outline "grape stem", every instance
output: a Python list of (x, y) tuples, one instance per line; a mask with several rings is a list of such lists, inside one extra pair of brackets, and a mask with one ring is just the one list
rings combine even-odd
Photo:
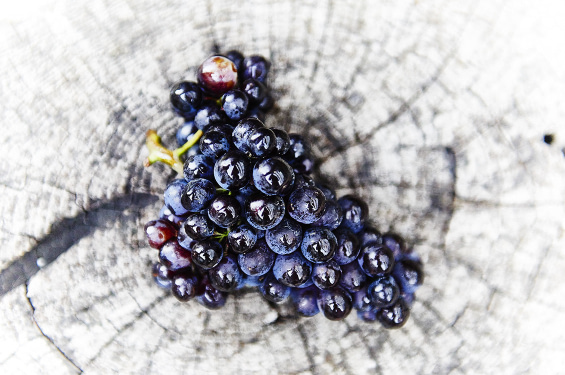
[(146, 145), (149, 150), (149, 157), (144, 161), (144, 166), (147, 167), (157, 162), (161, 162), (168, 165), (179, 174), (183, 175), (183, 163), (180, 158), (181, 156), (199, 141), (203, 133), (201, 130), (198, 130), (185, 144), (178, 148), (173, 150), (168, 149), (162, 145), (160, 136), (156, 132), (155, 130), (148, 130), (146, 134)]

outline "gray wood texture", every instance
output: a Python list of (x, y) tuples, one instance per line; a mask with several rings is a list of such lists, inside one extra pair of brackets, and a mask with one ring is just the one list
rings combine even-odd
[[(564, 12), (558, 1), (463, 0), (377, 1), (221, 1), (91, 1), (49, 0), (0, 4), (0, 152), (0, 374), (173, 374), (417, 374), (472, 374), (563, 373), (565, 346), (564, 161), (565, 61), (562, 45)], [(427, 276), (407, 326), (393, 332), (359, 321), (354, 313), (339, 324), (321, 318), (295, 319), (249, 292), (231, 300), (223, 310), (210, 312), (195, 303), (181, 304), (152, 285), (148, 267), (158, 254), (146, 245), (142, 225), (156, 216), (162, 202), (161, 193), (171, 174), (162, 165), (143, 169), (145, 130), (156, 128), (170, 146), (180, 122), (168, 108), (168, 88), (175, 80), (192, 79), (199, 62), (214, 51), (233, 49), (269, 57), (273, 64), (270, 82), (279, 104), (267, 123), (304, 134), (315, 143), (314, 154), (320, 159), (318, 175), (336, 186), (340, 194), (355, 192), (369, 201), (373, 223), (383, 231), (393, 230), (405, 236), (423, 257)], [(554, 134), (553, 145), (543, 143), (544, 134)]]

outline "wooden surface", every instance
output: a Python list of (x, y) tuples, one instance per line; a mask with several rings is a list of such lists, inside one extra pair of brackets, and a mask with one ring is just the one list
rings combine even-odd
[[(565, 55), (562, 47), (564, 13), (559, 1), (492, 0), (346, 1), (69, 1), (63, 0), (4, 2), (0, 5), (0, 153), (0, 374), (148, 373), (229, 374), (392, 374), (435, 373), (472, 374), (563, 373), (565, 346), (565, 258), (564, 253), (565, 131)], [(172, 115), (166, 100), (171, 82), (193, 78), (198, 62), (214, 51), (236, 48), (269, 57), (273, 63), (271, 82), (279, 106), (267, 123), (305, 134), (316, 144), (315, 153), (320, 160), (318, 175), (337, 185), (340, 194), (354, 192), (369, 200), (372, 220), (382, 231), (392, 229), (405, 236), (423, 257), (427, 274), (408, 324), (398, 332), (360, 322), (353, 313), (345, 322), (289, 318), (253, 293), (232, 298), (222, 311), (210, 312), (193, 303), (183, 305), (153, 286), (147, 270), (157, 254), (145, 244), (142, 225), (157, 215), (163, 188), (171, 175), (161, 166), (143, 169), (145, 130), (155, 127), (170, 145), (180, 121)], [(553, 145), (543, 143), (544, 134), (554, 134)]]

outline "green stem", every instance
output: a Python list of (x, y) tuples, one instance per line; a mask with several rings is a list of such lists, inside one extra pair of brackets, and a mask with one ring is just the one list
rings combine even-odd
[(154, 130), (148, 130), (146, 134), (146, 145), (150, 152), (148, 157), (145, 161), (144, 166), (147, 167), (157, 162), (161, 162), (167, 164), (178, 173), (182, 175), (183, 173), (183, 163), (180, 158), (185, 153), (199, 141), (203, 133), (200, 129), (182, 146), (172, 151), (163, 146), (161, 142), (161, 139)]

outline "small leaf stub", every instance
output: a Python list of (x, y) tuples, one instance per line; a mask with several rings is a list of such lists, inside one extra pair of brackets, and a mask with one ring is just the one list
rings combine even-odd
[[(179, 147), (173, 150), (165, 148), (155, 130), (148, 131), (146, 142), (149, 152), (145, 165), (163, 162), (179, 173), (178, 178), (170, 182), (164, 192), (164, 206), (158, 219), (148, 222), (145, 228), (149, 245), (159, 251), (159, 261), (153, 266), (152, 274), (158, 286), (168, 290), (183, 303), (193, 299), (210, 310), (221, 308), (231, 293), (242, 288), (255, 288), (270, 303), (287, 303), (299, 316), (310, 317), (320, 313), (330, 320), (343, 320), (355, 309), (359, 318), (366, 322), (378, 322), (387, 329), (402, 327), (407, 322), (416, 291), (423, 283), (424, 275), (421, 261), (400, 236), (390, 233), (383, 234), (368, 224), (370, 208), (363, 199), (354, 195), (337, 196), (332, 187), (317, 183), (310, 175), (315, 164), (309, 143), (300, 134), (290, 134), (277, 127), (266, 128), (262, 120), (265, 110), (274, 105), (266, 82), (271, 63), (261, 56), (244, 56), (235, 50), (206, 59), (198, 69), (196, 82), (182, 81), (171, 88), (171, 107), (184, 120), (176, 134)], [(269, 106), (263, 105), (269, 97)]]

